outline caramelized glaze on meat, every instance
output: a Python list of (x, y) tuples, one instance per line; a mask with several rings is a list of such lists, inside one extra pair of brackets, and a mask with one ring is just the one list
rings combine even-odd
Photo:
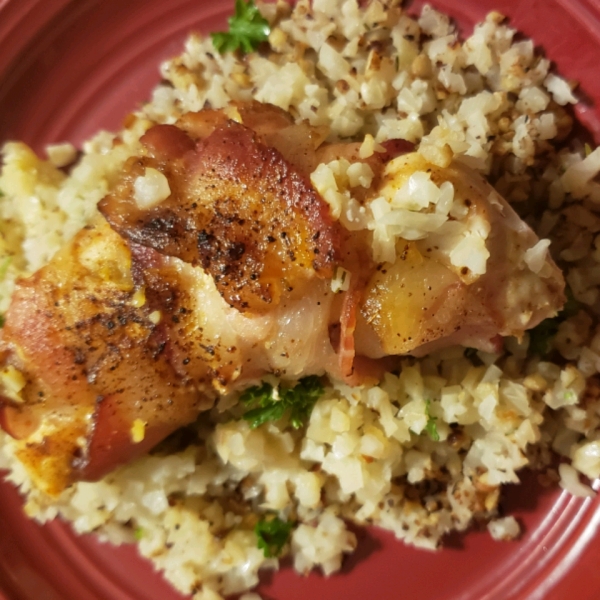
[[(154, 155), (130, 160), (113, 192), (103, 199), (98, 207), (117, 232), (133, 242), (153, 248), (168, 256), (174, 256), (194, 265), (199, 265), (212, 276), (219, 291), (229, 304), (242, 311), (262, 312), (279, 303), (282, 291), (312, 278), (331, 278), (338, 258), (339, 231), (329, 215), (328, 208), (312, 187), (307, 178), (282, 157), (281, 152), (263, 145), (252, 130), (234, 121), (229, 120), (219, 125), (192, 150), (186, 150), (185, 133), (161, 126), (160, 135), (169, 137), (168, 142), (174, 153), (167, 158), (163, 146), (157, 151), (157, 132), (148, 132), (146, 141)], [(140, 210), (135, 202), (133, 188), (135, 180), (144, 174), (146, 167), (154, 168), (166, 175), (172, 194), (157, 206), (148, 210)]]
[[(199, 392), (175, 371), (169, 357), (167, 330), (153, 318), (164, 302), (156, 302), (154, 306), (146, 301), (146, 283), (141, 265), (134, 263), (127, 244), (101, 218), (84, 230), (47, 265), (30, 278), (20, 282), (6, 317), (3, 344), (8, 363), (25, 375), (26, 384), (20, 392), (18, 401), (4, 406), (3, 425), (13, 436), (25, 440), (18, 453), (37, 481), (52, 494), (77, 479), (98, 478), (115, 466), (145, 452), (171, 431), (195, 418), (198, 411), (212, 404), (212, 398)], [(131, 429), (136, 418), (145, 423), (145, 438), (137, 444), (131, 444)]]
[(476, 276), (465, 269), (456, 268), (437, 250), (434, 235), (420, 241), (400, 242), (397, 262), (374, 272), (364, 290), (363, 302), (357, 324), (357, 345), (372, 356), (409, 353), (418, 356), (452, 345), (462, 345), (496, 352), (502, 337), (512, 336), (521, 337), (525, 331), (556, 312), (565, 303), (564, 282), (561, 272), (549, 256), (538, 273), (533, 273), (524, 260), (525, 251), (535, 245), (538, 239), (530, 227), (520, 219), (512, 208), (481, 175), (459, 164), (453, 164), (444, 170), (426, 162), (420, 154), (413, 153), (402, 156), (387, 165), (383, 186), (390, 179), (406, 180), (414, 171), (427, 171), (438, 185), (447, 180), (453, 184), (456, 197), (469, 203), (467, 219), (472, 229), (481, 228), (490, 230), (485, 244), (489, 255), (485, 274)]

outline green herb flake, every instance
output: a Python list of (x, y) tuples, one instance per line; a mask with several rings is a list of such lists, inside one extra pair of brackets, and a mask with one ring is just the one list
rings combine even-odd
[(3, 328), (5, 323), (5, 318), (4, 314), (0, 314), (0, 328)]
[(260, 13), (253, 0), (249, 0), (247, 3), (242, 0), (236, 0), (235, 5), (235, 12), (233, 16), (228, 19), (229, 31), (212, 33), (211, 36), (214, 48), (221, 53), (232, 52), (241, 49), (242, 52), (249, 53), (256, 49), (261, 42), (267, 41), (270, 31), (270, 27), (268, 22)]
[(430, 417), (425, 428), (426, 432), (428, 433), (432, 440), (437, 442), (441, 440), (438, 432), (436, 422), (437, 418), (433, 417)]
[(315, 404), (319, 398), (323, 395), (324, 389), (319, 378), (315, 376), (312, 376), (301, 379), (294, 388), (289, 388), (282, 391), (282, 398), (290, 407), (290, 422), (295, 429), (301, 428), (309, 419)]
[(262, 550), (266, 558), (278, 557), (281, 553), (285, 545), (288, 541), (294, 525), (293, 523), (284, 521), (273, 515), (269, 515), (258, 522), (255, 526), (254, 531), (257, 537), (257, 547)]
[(430, 412), (430, 400), (425, 400), (426, 408), (426, 414), (428, 419), (425, 428), (425, 430), (429, 435), (433, 441), (440, 441), (440, 438), (436, 423), (438, 417), (433, 417)]
[(574, 297), (571, 290), (567, 287), (565, 292), (567, 298), (563, 308), (556, 317), (546, 319), (529, 331), (530, 338), (529, 349), (529, 353), (533, 355), (537, 355), (541, 357), (545, 356), (551, 351), (552, 347), (551, 342), (558, 332), (559, 324), (567, 319), (576, 315), (580, 309), (580, 304)]
[(140, 541), (143, 537), (144, 535), (144, 531), (142, 527), (137, 527), (134, 531), (134, 537), (136, 541)]
[(265, 381), (261, 385), (248, 388), (241, 395), (240, 400), (243, 404), (250, 405), (257, 405), (262, 406), (272, 398), (273, 392), (273, 387)]
[(269, 404), (252, 409), (246, 412), (243, 416), (244, 420), (248, 421), (253, 429), (267, 422), (276, 421), (282, 418), (285, 412), (285, 406), (281, 403), (271, 402)]
[(295, 430), (301, 428), (308, 420), (315, 404), (324, 391), (319, 378), (315, 376), (310, 376), (299, 380), (294, 387), (280, 387), (275, 390), (271, 385), (265, 382), (260, 385), (249, 388), (240, 396), (240, 402), (249, 408), (243, 415), (243, 419), (248, 421), (251, 427), (255, 428), (267, 422), (279, 420), (289, 411), (290, 423)]

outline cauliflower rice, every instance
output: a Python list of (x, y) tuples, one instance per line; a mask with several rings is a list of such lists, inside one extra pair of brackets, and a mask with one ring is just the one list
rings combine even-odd
[[(0, 206), (0, 312), (7, 309), (16, 278), (39, 268), (92, 217), (126, 159), (139, 151), (139, 137), (154, 123), (174, 123), (183, 112), (225, 107), (232, 99), (271, 102), (314, 126), (329, 127), (329, 140), (351, 139), (361, 142), (361, 157), (374, 152), (383, 141), (400, 138), (413, 142), (425, 160), (444, 168), (454, 159), (483, 173), (543, 239), (524, 257), (531, 271), (541, 267), (548, 250), (563, 270), (576, 306), (557, 321), (549, 352), (540, 357), (529, 334), (521, 341), (506, 338), (502, 354), (475, 353), (458, 346), (419, 359), (404, 357), (399, 373), (388, 373), (378, 386), (353, 388), (333, 380), (315, 406), (306, 429), (296, 431), (280, 420), (252, 430), (235, 409), (236, 398), (226, 397), (184, 434), (174, 436), (145, 458), (121, 468), (96, 483), (79, 482), (54, 499), (33, 488), (22, 466), (12, 456), (11, 439), (1, 433), (0, 465), (25, 496), (27, 514), (42, 522), (61, 515), (79, 532), (93, 532), (114, 543), (137, 541), (139, 549), (176, 588), (198, 600), (211, 600), (252, 589), (262, 568), (278, 568), (278, 558), (265, 558), (253, 530), (260, 516), (272, 511), (296, 524), (286, 549), (300, 574), (318, 567), (327, 575), (339, 570), (345, 554), (354, 551), (357, 540), (345, 523), (373, 524), (389, 530), (406, 543), (433, 551), (451, 530), (465, 531), (474, 521), (486, 520), (493, 539), (515, 539), (520, 533), (514, 517), (497, 518), (503, 483), (517, 483), (522, 468), (550, 469), (552, 452), (563, 458), (559, 471), (562, 486), (575, 495), (593, 496), (589, 481), (600, 476), (600, 183), (600, 153), (569, 137), (573, 120), (568, 105), (577, 102), (570, 85), (554, 73), (530, 40), (521, 40), (498, 13), (492, 13), (463, 41), (448, 18), (427, 5), (417, 18), (409, 16), (394, 2), (372, 1), (363, 9), (353, 0), (300, 0), (293, 10), (283, 2), (259, 7), (272, 26), (267, 47), (247, 56), (215, 53), (209, 38), (191, 35), (181, 56), (161, 65), (163, 83), (155, 89), (151, 101), (129, 118), (127, 127), (117, 134), (102, 132), (84, 145), (82, 157), (65, 173), (62, 167), (72, 164), (77, 152), (68, 143), (49, 147), (44, 161), (23, 144), (11, 141), (4, 146)], [(345, 227), (371, 229), (376, 260), (393, 260), (396, 237), (434, 235), (452, 213), (453, 191), (430, 182), (423, 172), (414, 183), (420, 194), (397, 189), (395, 205), (360, 207), (352, 197), (352, 187), (368, 187), (371, 176), (365, 166), (339, 161), (318, 166), (311, 180)], [(469, 241), (457, 230), (455, 242), (447, 247), (453, 264), (467, 266), (475, 273), (485, 270), (485, 233)], [(151, 172), (135, 191), (147, 206), (169, 193)], [(435, 220), (421, 218), (423, 189)], [(339, 290), (349, 283), (342, 272), (332, 282)]]

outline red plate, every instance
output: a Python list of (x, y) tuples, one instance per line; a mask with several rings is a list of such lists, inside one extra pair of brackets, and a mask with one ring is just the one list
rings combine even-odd
[[(40, 151), (47, 143), (67, 140), (79, 144), (100, 128), (117, 129), (123, 117), (148, 95), (158, 78), (157, 65), (164, 59), (179, 53), (187, 33), (195, 28), (205, 32), (222, 28), (232, 4), (197, 0), (0, 0), (0, 140), (21, 139)], [(409, 548), (393, 540), (391, 535), (372, 529), (359, 532), (360, 550), (346, 562), (343, 573), (325, 579), (316, 572), (303, 579), (288, 568), (273, 576), (266, 576), (259, 591), (270, 600), (296, 600), (328, 598), (394, 600), (400, 598), (425, 600), (600, 599), (600, 502), (580, 501), (560, 492), (540, 489), (533, 477), (527, 477), (524, 486), (508, 490), (504, 507), (524, 524), (524, 535), (519, 542), (494, 543), (485, 531), (451, 538), (446, 548), (436, 554)], [(57, 522), (40, 527), (24, 517), (17, 492), (9, 484), (0, 484), (0, 600), (176, 600), (182, 598), (130, 547), (114, 547), (98, 543), (92, 536), (76, 537), (67, 525)], [(600, 0), (431, 0), (432, 4), (454, 16), (466, 33), (493, 8), (509, 16), (513, 25), (540, 44), (566, 77), (579, 80), (588, 105), (579, 113), (600, 141), (600, 79), (596, 74), (600, 45)]]

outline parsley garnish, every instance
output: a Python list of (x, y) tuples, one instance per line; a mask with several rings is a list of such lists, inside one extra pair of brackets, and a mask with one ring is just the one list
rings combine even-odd
[(247, 4), (242, 0), (236, 0), (235, 5), (235, 14), (228, 19), (229, 28), (229, 32), (219, 32), (211, 34), (213, 45), (220, 53), (230, 52), (240, 49), (245, 53), (251, 52), (257, 48), (260, 43), (266, 41), (270, 32), (270, 27), (268, 22), (261, 14), (255, 5), (253, 0), (249, 0)]
[(276, 557), (280, 555), (284, 545), (286, 544), (293, 528), (293, 523), (283, 521), (275, 516), (267, 516), (256, 524), (254, 531), (257, 537), (257, 547), (262, 550), (266, 558)]
[(438, 417), (433, 417), (430, 412), (430, 400), (426, 400), (425, 403), (427, 419), (427, 423), (425, 427), (425, 430), (429, 435), (433, 441), (439, 441), (440, 437), (438, 432), (436, 422)]
[(143, 537), (144, 535), (144, 531), (142, 527), (137, 527), (134, 531), (134, 539), (135, 537), (136, 541), (140, 541)]
[(556, 317), (546, 319), (529, 331), (530, 338), (529, 349), (529, 353), (535, 355), (542, 357), (548, 354), (551, 349), (551, 342), (557, 333), (560, 323), (566, 319), (576, 315), (580, 308), (580, 304), (574, 297), (570, 289), (567, 286), (566, 291), (567, 299), (563, 308)]
[(0, 314), (0, 328), (3, 328), (5, 323), (5, 316), (2, 314)]
[(308, 419), (316, 402), (322, 394), (324, 390), (319, 378), (315, 376), (310, 376), (299, 380), (295, 386), (290, 388), (280, 387), (275, 391), (272, 385), (265, 382), (261, 385), (249, 388), (240, 397), (241, 403), (245, 404), (249, 409), (242, 417), (249, 422), (251, 427), (255, 428), (269, 421), (275, 421), (281, 419), (288, 410), (290, 414), (290, 424), (296, 429), (301, 428)]

